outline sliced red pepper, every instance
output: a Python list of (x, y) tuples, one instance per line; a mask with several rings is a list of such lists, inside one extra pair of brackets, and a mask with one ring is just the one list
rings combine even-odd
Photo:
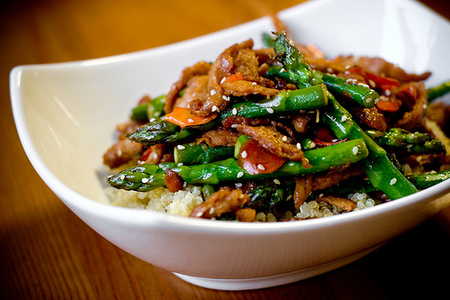
[(241, 151), (238, 158), (238, 165), (242, 168), (248, 173), (252, 175), (264, 173), (271, 173), (275, 171), (283, 165), (286, 161), (286, 159), (277, 156), (271, 153), (258, 145), (257, 141), (250, 139), (244, 143), (241, 147)]
[(349, 69), (348, 71), (353, 74), (357, 74), (364, 77), (367, 83), (370, 80), (374, 82), (375, 86), (379, 87), (384, 90), (388, 90), (395, 86), (399, 87), (399, 83), (398, 80), (394, 79), (395, 78), (383, 77), (366, 71), (361, 67), (357, 66)]
[(183, 128), (187, 126), (200, 125), (205, 124), (217, 117), (217, 114), (213, 114), (205, 117), (198, 116), (191, 113), (191, 109), (189, 108), (176, 107), (171, 113), (164, 116), (164, 119), (169, 122), (176, 124)]
[(365, 72), (368, 79), (371, 80), (378, 86), (384, 90), (390, 89), (395, 86), (397, 87), (400, 85), (399, 84), (398, 80), (392, 78), (379, 76), (368, 72)]
[(245, 79), (243, 78), (243, 74), (241, 72), (237, 72), (233, 74), (227, 77), (226, 77), (225, 81), (230, 82), (241, 80)]

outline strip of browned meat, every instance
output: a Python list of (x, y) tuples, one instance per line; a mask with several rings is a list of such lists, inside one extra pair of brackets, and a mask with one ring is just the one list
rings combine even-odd
[(167, 95), (164, 110), (166, 114), (172, 112), (174, 103), (177, 98), (179, 93), (186, 85), (191, 78), (198, 75), (207, 75), (211, 68), (210, 64), (204, 61), (201, 61), (192, 66), (188, 67), (183, 70), (178, 81), (173, 84), (170, 89)]
[(236, 141), (239, 135), (238, 133), (225, 129), (219, 129), (215, 130), (210, 130), (205, 132), (196, 140), (196, 144), (200, 144), (204, 143), (211, 147), (226, 146), (230, 147), (234, 147), (236, 143)]
[(236, 80), (238, 81), (226, 82), (222, 82), (222, 86), (224, 89), (224, 94), (228, 96), (231, 95), (240, 97), (249, 95), (254, 94), (260, 94), (267, 97), (278, 95), (277, 94), (281, 91), (276, 89), (263, 86), (254, 81), (242, 80)]
[(325, 196), (316, 199), (317, 202), (326, 202), (333, 205), (341, 208), (346, 211), (352, 211), (357, 208), (357, 204), (353, 201), (349, 199), (341, 197), (329, 196)]
[(308, 160), (305, 157), (303, 152), (300, 148), (295, 145), (289, 143), (289, 138), (275, 130), (270, 127), (264, 126), (252, 126), (240, 124), (236, 126), (236, 130), (240, 133), (248, 136), (257, 141), (258, 145), (262, 147), (278, 157), (286, 158), (295, 161), (301, 161), (304, 167), (311, 167)]
[(402, 97), (402, 101), (405, 103), (409, 102), (413, 103), (412, 109), (404, 114), (401, 120), (398, 121), (395, 125), (395, 127), (400, 127), (410, 131), (423, 126), (424, 118), (426, 114), (427, 98), (427, 92), (424, 84), (417, 82), (412, 82), (401, 87), (404, 93), (403, 98), (400, 94), (395, 95), (397, 98)]
[(208, 199), (200, 204), (192, 210), (189, 217), (203, 218), (210, 219), (221, 216), (226, 213), (234, 212), (235, 213), (239, 210), (246, 204), (250, 201), (250, 195), (242, 193), (242, 191), (238, 189), (221, 188), (216, 192), (212, 194)]
[(233, 73), (235, 65), (235, 59), (239, 53), (240, 50), (245, 49), (252, 49), (254, 40), (250, 39), (239, 44), (235, 44), (228, 48), (220, 54), (213, 64), (209, 73), (208, 91), (209, 91), (206, 99), (200, 99), (192, 101), (190, 106), (192, 113), (201, 116), (207, 116), (214, 112), (225, 109), (228, 103), (228, 99), (224, 97), (223, 88), (221, 85), (221, 81)]

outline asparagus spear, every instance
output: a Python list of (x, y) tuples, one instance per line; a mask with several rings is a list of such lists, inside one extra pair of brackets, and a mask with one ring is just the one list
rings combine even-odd
[(221, 146), (215, 147), (210, 147), (205, 144), (200, 144), (198, 145), (190, 143), (191, 144), (185, 144), (179, 145), (174, 148), (174, 160), (176, 164), (182, 163), (183, 164), (201, 164), (221, 160), (226, 158), (233, 157), (234, 153), (234, 147)]
[(307, 168), (303, 167), (301, 162), (288, 161), (283, 166), (273, 173), (267, 173), (252, 175), (249, 174), (238, 165), (236, 159), (232, 158), (227, 159), (210, 163), (187, 166), (188, 165), (177, 165), (174, 163), (162, 163), (158, 165), (144, 164), (120, 172), (107, 178), (107, 182), (116, 188), (129, 190), (142, 191), (148, 191), (160, 186), (164, 186), (164, 181), (165, 169), (169, 168), (180, 176), (185, 182), (193, 184), (210, 184), (214, 185), (224, 181), (239, 181), (248, 179), (257, 180), (281, 177), (290, 177), (328, 170), (329, 168), (360, 161), (368, 155), (368, 151), (364, 142), (361, 138), (326, 147), (312, 150), (305, 152), (305, 156), (310, 162), (313, 167)]
[[(379, 99), (379, 94), (368, 86), (364, 84), (360, 83), (355, 83), (346, 79), (339, 77), (335, 75), (324, 73), (314, 70), (322, 79), (328, 90), (337, 95), (344, 97), (349, 98), (361, 106), (367, 108), (373, 107), (377, 103)], [(277, 65), (273, 65), (268, 68), (265, 75), (270, 78), (275, 78), (277, 77), (285, 80), (288, 82), (293, 83), (289, 76), (289, 73), (281, 66)]]
[(164, 114), (164, 105), (166, 97), (164, 94), (160, 96), (149, 101), (150, 102), (140, 104), (133, 108), (131, 115), (131, 119), (138, 121), (147, 121), (153, 118), (158, 118)]
[(146, 124), (140, 127), (134, 132), (126, 136), (131, 140), (140, 143), (148, 147), (160, 143), (172, 143), (179, 142), (193, 135), (199, 131), (204, 131), (210, 129), (217, 123), (213, 121), (203, 125), (194, 126), (190, 126), (188, 130), (187, 128), (182, 129), (177, 125), (160, 118), (155, 118), (157, 119), (152, 119)]
[(230, 110), (222, 113), (221, 118), (222, 120), (233, 115), (245, 116), (251, 118), (258, 118), (279, 115), (285, 115), (302, 110), (314, 110), (326, 106), (328, 101), (327, 96), (327, 91), (325, 85), (318, 85), (302, 89), (286, 91), (282, 91), (275, 96), (267, 100), (256, 102), (250, 101), (238, 103), (232, 106)]
[[(351, 180), (347, 180), (342, 182), (338, 185), (326, 189), (327, 193), (334, 194), (347, 194), (357, 192), (369, 193), (373, 192), (380, 191), (379, 189), (374, 187), (371, 182), (367, 180), (361, 179), (360, 180), (352, 178)], [(417, 174), (407, 175), (406, 178), (418, 189), (422, 190), (433, 186), (446, 180), (450, 178), (450, 170), (446, 170), (438, 172), (433, 172), (421, 174)]]
[(435, 139), (430, 135), (426, 133), (415, 132), (413, 133), (400, 128), (391, 128), (385, 132), (374, 130), (367, 130), (366, 132), (376, 143), (382, 147), (396, 148), (398, 150), (405, 151), (409, 153), (426, 154), (436, 154), (445, 153), (445, 148), (441, 141)]
[[(326, 112), (322, 114), (322, 119), (333, 131), (338, 138), (343, 138), (347, 137), (352, 139), (357, 138), (363, 138), (369, 150), (369, 156), (361, 162), (373, 186), (381, 190), (392, 200), (394, 200), (417, 192), (415, 186), (405, 178), (401, 172), (396, 168), (388, 158), (385, 150), (375, 142), (351, 119), (351, 115), (346, 111), (331, 94), (329, 97), (329, 106)], [(341, 127), (337, 120), (345, 119)]]
[(432, 87), (427, 90), (428, 100), (430, 102), (450, 92), (450, 81), (448, 81), (434, 87)]
[(273, 45), (274, 51), (275, 49), (276, 58), (284, 67), (289, 75), (289, 77), (299, 88), (303, 88), (312, 86), (317, 85), (323, 83), (323, 81), (318, 74), (311, 70), (308, 63), (305, 58), (292, 41), (293, 40), (288, 39), (285, 32), (283, 33), (277, 33), (277, 35)]

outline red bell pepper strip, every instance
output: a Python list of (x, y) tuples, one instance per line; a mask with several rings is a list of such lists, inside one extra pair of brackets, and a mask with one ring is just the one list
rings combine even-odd
[(198, 116), (191, 113), (191, 109), (189, 108), (176, 107), (171, 113), (164, 116), (164, 119), (169, 122), (173, 123), (183, 128), (189, 126), (206, 124), (217, 117), (217, 114), (213, 114), (205, 117)]
[(257, 141), (250, 139), (244, 143), (241, 147), (241, 151), (238, 158), (238, 165), (242, 168), (248, 173), (252, 175), (264, 173), (271, 173), (275, 171), (283, 165), (287, 160), (279, 157), (271, 153), (258, 145)]

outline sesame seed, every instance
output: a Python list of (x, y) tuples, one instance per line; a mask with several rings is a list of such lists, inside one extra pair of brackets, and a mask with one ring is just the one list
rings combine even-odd
[(293, 196), (292, 195), (288, 195), (286, 199), (286, 200), (290, 200)]
[(256, 85), (258, 84), (255, 82), (250, 83), (255, 86)]
[(374, 101), (374, 104), (377, 104), (379, 102), (380, 98), (376, 98)]
[(187, 185), (187, 182), (183, 182), (183, 187), (184, 189)]
[(279, 180), (278, 179), (274, 179), (274, 183), (278, 185), (280, 185), (281, 184)]
[(194, 123), (194, 120), (190, 118), (188, 120), (189, 123)]
[(357, 146), (353, 147), (352, 151), (354, 155), (358, 155), (357, 154), (359, 150)]
[(287, 142), (288, 140), (287, 136), (283, 136), (282, 139), (283, 142)]
[(117, 151), (117, 156), (120, 156), (118, 157), (122, 156), (122, 151), (123, 150), (119, 149)]
[(216, 94), (216, 90), (212, 89), (210, 92), (211, 97), (212, 96)]
[(177, 166), (179, 167), (183, 166), (183, 163), (178, 163)]
[(201, 217), (203, 213), (203, 211), (202, 213), (201, 211), (197, 213), (196, 216), (197, 217)]
[(225, 95), (223, 95), (222, 98), (223, 99), (226, 101), (230, 101), (230, 98)]
[(215, 209), (213, 208), (215, 207), (211, 207), (209, 211), (210, 214), (213, 214)]
[(180, 150), (184, 150), (185, 148), (185, 146), (181, 145), (177, 145), (177, 148)]
[(397, 181), (397, 179), (396, 178), (392, 178), (390, 181), (390, 185), (394, 185)]
[(374, 81), (370, 79), (368, 82), (369, 84), (372, 88), (376, 86), (376, 83)]
[(224, 83), (226, 79), (226, 77), (223, 77), (220, 82), (220, 84)]
[(345, 115), (344, 114), (341, 118), (341, 122), (345, 122), (346, 121), (348, 117)]
[(212, 108), (213, 113), (215, 111), (220, 112), (220, 109), (216, 106), (214, 105)]
[(258, 164), (258, 166), (257, 166), (259, 170), (265, 170), (265, 168), (262, 164)]
[(247, 156), (247, 152), (244, 150), (241, 154), (242, 158), (246, 158)]
[(143, 178), (142, 177), (141, 182), (145, 184), (149, 182), (149, 179), (147, 178)]
[(125, 178), (125, 175), (123, 174), (118, 177), (122, 180), (126, 179)]
[(238, 187), (242, 187), (242, 183), (235, 183), (235, 187), (240, 188)]
[(391, 95), (391, 91), (389, 90), (385, 90), (384, 93), (384, 95), (389, 96)]
[(237, 114), (237, 109), (235, 108), (232, 109), (232, 114), (235, 115)]
[(269, 114), (273, 114), (274, 113), (274, 109), (270, 107), (267, 107), (266, 109)]
[(231, 128), (237, 128), (238, 126), (238, 124), (233, 124), (232, 123)]
[(301, 144), (299, 143), (296, 144), (297, 149), (301, 150), (299, 149), (301, 149)]
[(240, 178), (244, 176), (244, 172), (240, 171), (239, 173), (238, 171), (237, 177)]

